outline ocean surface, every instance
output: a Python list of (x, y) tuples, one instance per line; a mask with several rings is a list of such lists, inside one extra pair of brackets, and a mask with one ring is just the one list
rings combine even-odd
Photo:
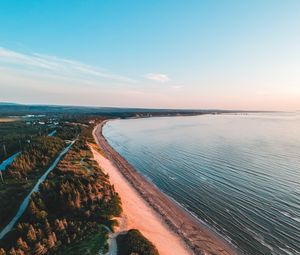
[(198, 218), (242, 250), (244, 254), (259, 255), (275, 254), (280, 255), (295, 255), (300, 254), (300, 116), (296, 114), (273, 113), (272, 114), (208, 115), (189, 117), (170, 117), (139, 119), (116, 120), (110, 121), (106, 124), (103, 130), (104, 135), (112, 147), (117, 151), (142, 174), (148, 178), (164, 192), (170, 196)]

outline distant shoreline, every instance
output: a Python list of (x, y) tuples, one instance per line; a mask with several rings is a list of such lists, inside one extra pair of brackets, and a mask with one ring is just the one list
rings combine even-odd
[(210, 229), (177, 204), (173, 200), (163, 193), (154, 185), (141, 175), (118, 153), (109, 145), (102, 133), (102, 128), (108, 120), (104, 120), (94, 128), (94, 134), (97, 143), (104, 153), (107, 158), (115, 165), (118, 170), (138, 193), (147, 203), (163, 220), (174, 233), (196, 254), (237, 255), (241, 254), (236, 248), (216, 233), (215, 233)]

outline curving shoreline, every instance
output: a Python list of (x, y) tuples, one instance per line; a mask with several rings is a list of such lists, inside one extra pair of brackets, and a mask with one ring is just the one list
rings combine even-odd
[(173, 200), (163, 193), (155, 186), (138, 173), (126, 160), (109, 145), (102, 133), (102, 128), (107, 121), (103, 121), (94, 128), (93, 135), (98, 145), (102, 150), (107, 158), (131, 185), (143, 199), (163, 220), (173, 232), (183, 240), (187, 247), (188, 247), (196, 254), (236, 255), (241, 254), (236, 249), (207, 227), (174, 202)]

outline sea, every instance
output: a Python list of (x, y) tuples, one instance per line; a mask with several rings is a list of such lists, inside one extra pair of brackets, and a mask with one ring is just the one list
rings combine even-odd
[(182, 117), (160, 117), (133, 119), (119, 119), (110, 121), (103, 127), (103, 133), (110, 145), (118, 152), (139, 172), (201, 221), (241, 250), (242, 254), (257, 255), (300, 255), (300, 113), (281, 113), (259, 113), (217, 114)]

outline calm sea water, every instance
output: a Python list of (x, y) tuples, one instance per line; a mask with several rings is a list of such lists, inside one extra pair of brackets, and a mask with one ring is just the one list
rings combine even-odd
[(110, 144), (140, 172), (148, 178), (162, 190), (241, 249), (245, 254), (258, 255), (274, 254), (279, 255), (300, 254), (300, 116), (295, 114), (253, 114), (249, 115), (206, 115), (194, 117), (180, 117), (116, 120), (108, 122), (104, 128), (104, 134)]

